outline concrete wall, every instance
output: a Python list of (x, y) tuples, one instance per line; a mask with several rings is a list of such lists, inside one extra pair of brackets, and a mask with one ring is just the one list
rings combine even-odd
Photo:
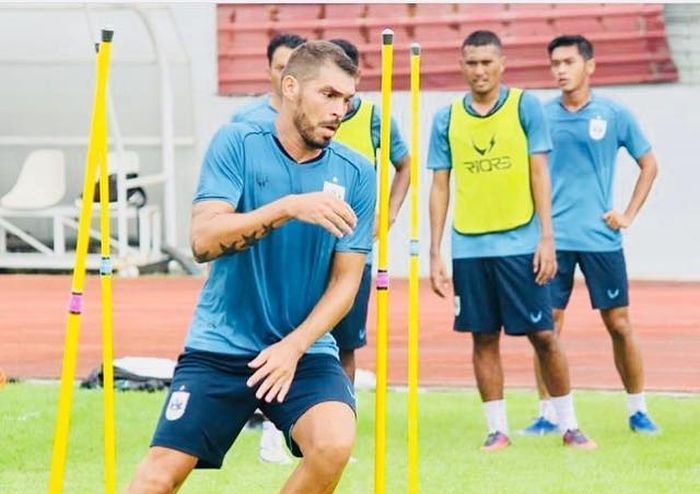
[[(599, 93), (615, 98), (631, 107), (640, 120), (654, 146), (661, 168), (659, 179), (643, 211), (625, 237), (630, 276), (636, 278), (700, 280), (700, 257), (697, 246), (700, 242), (700, 200), (696, 191), (700, 176), (694, 144), (700, 132), (700, 102), (697, 97), (697, 86), (683, 84), (600, 88)], [(170, 7), (173, 21), (179, 32), (184, 54), (189, 61), (187, 65), (178, 64), (172, 75), (177, 89), (176, 133), (193, 135), (197, 140), (194, 148), (177, 148), (179, 244), (186, 246), (189, 204), (202, 156), (213, 133), (237, 109), (251, 98), (224, 98), (216, 95), (216, 22), (214, 5), (175, 4)], [(61, 94), (49, 99), (37, 99), (38, 89), (30, 91), (25, 85), (34, 83), (18, 73), (11, 82), (0, 81), (0, 107), (3, 117), (9, 104), (13, 117), (0, 119), (0, 136), (32, 128), (32, 119), (42, 126), (43, 132), (71, 129), (76, 133), (86, 132), (88, 119), (86, 110), (72, 111), (78, 104)], [(153, 67), (114, 63), (113, 76), (120, 81), (118, 104), (119, 114), (134, 128), (151, 121), (158, 96), (151, 79)], [(408, 214), (405, 206), (393, 229), (390, 238), (390, 271), (393, 276), (405, 276), (408, 269)], [(423, 127), (420, 138), (421, 162), (426, 157), (431, 118), (436, 110), (456, 97), (457, 93), (424, 92), (421, 97)], [(623, 209), (634, 185), (636, 165), (625, 153), (620, 154), (615, 199), (616, 206)], [(421, 274), (428, 274), (428, 245), (427, 194), (431, 176), (421, 163)], [(0, 147), (0, 194), (10, 187), (19, 168), (20, 155), (27, 149)], [(42, 72), (44, 78), (51, 81), (55, 91), (66, 91), (90, 76), (84, 69), (80, 72)], [(408, 93), (394, 93), (393, 112), (407, 138), (409, 115)], [(139, 25), (122, 14), (115, 46)], [(0, 33), (21, 29), (16, 22), (8, 22), (0, 6)], [(555, 91), (536, 91), (537, 95), (544, 99), (554, 96)], [(445, 234), (444, 253), (449, 256), (449, 235)], [(0, 42), (0, 59), (10, 51)], [(83, 150), (75, 147), (72, 152), (79, 158)], [(367, 97), (378, 101), (378, 93), (369, 93)], [(156, 159), (158, 149), (147, 149)], [(172, 57), (177, 58), (178, 49), (173, 51)], [(0, 62), (4, 75), (7, 67)]]
[(680, 3), (673, 4), (669, 3), (664, 6), (664, 14), (666, 25), (667, 37), (674, 61), (678, 69), (681, 82), (697, 84), (700, 80), (700, 5), (696, 4)]

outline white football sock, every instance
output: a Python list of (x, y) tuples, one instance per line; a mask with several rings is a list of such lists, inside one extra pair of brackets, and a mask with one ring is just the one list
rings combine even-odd
[(572, 393), (559, 397), (552, 397), (551, 400), (554, 410), (555, 409), (558, 420), (558, 425), (561, 432), (564, 433), (569, 430), (577, 429), (578, 425), (575, 413)]
[(486, 416), (487, 424), (490, 433), (497, 432), (501, 432), (507, 435), (509, 431), (508, 430), (506, 409), (505, 400), (501, 399), (502, 400), (494, 400), (483, 403), (483, 409)]
[(640, 411), (646, 414), (647, 413), (647, 409), (644, 391), (639, 393), (633, 394), (627, 393), (627, 404), (629, 416), (631, 416)]

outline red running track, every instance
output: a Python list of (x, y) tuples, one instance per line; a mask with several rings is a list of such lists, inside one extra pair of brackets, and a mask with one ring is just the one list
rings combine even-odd
[[(636, 282), (631, 285), (632, 320), (644, 355), (648, 389), (700, 392), (700, 283), (666, 283)], [(33, 377), (56, 378), (60, 376), (65, 334), (66, 314), (71, 282), (70, 276), (32, 275), (1, 275), (0, 280), (0, 367), (8, 376), (22, 378)], [(180, 350), (203, 279), (186, 277), (143, 277), (136, 279), (114, 278), (114, 300), (115, 356), (139, 355), (175, 358)], [(452, 332), (452, 302), (433, 296), (427, 280), (422, 280), (420, 298), (420, 382), (427, 386), (473, 386), (475, 382), (471, 366), (471, 344), (469, 336)], [(620, 382), (614, 368), (610, 342), (597, 312), (591, 311), (585, 287), (577, 285), (568, 312), (563, 341), (568, 355), (574, 388), (620, 388)], [(392, 281), (390, 293), (389, 383), (406, 384), (407, 305), (407, 281)], [(101, 344), (99, 278), (92, 276), (87, 280), (78, 359), (77, 376), (82, 377), (100, 364)], [(531, 368), (531, 353), (527, 341), (521, 338), (504, 337), (502, 350), (507, 386), (529, 387), (534, 385)], [(368, 323), (369, 345), (358, 353), (359, 367), (374, 370), (374, 339), (375, 313), (372, 299)]]

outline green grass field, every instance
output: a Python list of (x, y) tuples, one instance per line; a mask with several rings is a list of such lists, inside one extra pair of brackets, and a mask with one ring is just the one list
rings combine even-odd
[[(601, 445), (598, 451), (575, 451), (562, 448), (559, 437), (525, 438), (513, 434), (514, 446), (504, 451), (484, 455), (478, 448), (485, 435), (485, 426), (477, 394), (473, 391), (421, 393), (420, 412), (420, 493), (542, 494), (555, 493), (580, 494), (603, 493), (626, 494), (699, 493), (700, 486), (700, 397), (649, 396), (649, 406), (664, 432), (658, 437), (640, 437), (627, 431), (624, 397), (622, 393), (576, 392), (576, 401), (580, 425)], [(46, 489), (54, 429), (58, 386), (45, 384), (11, 384), (0, 390), (0, 494), (44, 493)], [(244, 432), (233, 447), (220, 471), (195, 471), (180, 492), (213, 494), (224, 493), (268, 494), (276, 492), (292, 468), (263, 464), (257, 460), (258, 432)], [(65, 485), (65, 493), (89, 494), (102, 492), (102, 416), (101, 393), (94, 391), (76, 390)], [(132, 392), (117, 394), (118, 477), (120, 490), (124, 487), (146, 449), (164, 397), (163, 393), (150, 394)], [(337, 492), (348, 494), (371, 494), (373, 490), (373, 393), (359, 393), (358, 441), (355, 452), (358, 462), (348, 466)], [(392, 391), (389, 396), (390, 415), (387, 494), (406, 493), (406, 394)], [(533, 393), (518, 391), (507, 394), (511, 429), (520, 428), (531, 419), (537, 401)]]

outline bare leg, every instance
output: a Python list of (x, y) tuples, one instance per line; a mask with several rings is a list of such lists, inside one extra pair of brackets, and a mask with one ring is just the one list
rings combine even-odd
[(474, 370), (482, 402), (486, 402), (490, 401), (503, 399), (503, 373), (500, 355), (500, 333), (486, 334), (472, 333), (473, 343), (473, 362)]
[(333, 492), (339, 481), (350, 456), (355, 439), (355, 417), (353, 411), (347, 404), (339, 402), (323, 402), (309, 409), (297, 422), (292, 431), (292, 436), (304, 455), (301, 461), (280, 492), (280, 494), (329, 494)]
[(643, 364), (640, 350), (630, 323), (628, 307), (619, 307), (600, 311), (604, 323), (612, 339), (615, 363), (618, 372), (621, 378), (626, 391), (631, 394), (641, 393), (644, 388), (644, 381)]
[(197, 462), (197, 458), (176, 450), (160, 447), (152, 447), (145, 458), (138, 467), (135, 475), (124, 494), (171, 494), (177, 492)]
[[(539, 360), (536, 352), (533, 356), (534, 367), (537, 386), (538, 393), (540, 400), (546, 400), (550, 397), (542, 377), (542, 373)], [(558, 309), (554, 309), (553, 314), (556, 336), (560, 337), (562, 333), (564, 321), (564, 310)]]
[(550, 396), (557, 397), (567, 395), (570, 391), (570, 384), (568, 366), (565, 355), (559, 344), (558, 340), (553, 331), (539, 331), (528, 335), (528, 337), (534, 348), (542, 371), (542, 376), (546, 389)]

